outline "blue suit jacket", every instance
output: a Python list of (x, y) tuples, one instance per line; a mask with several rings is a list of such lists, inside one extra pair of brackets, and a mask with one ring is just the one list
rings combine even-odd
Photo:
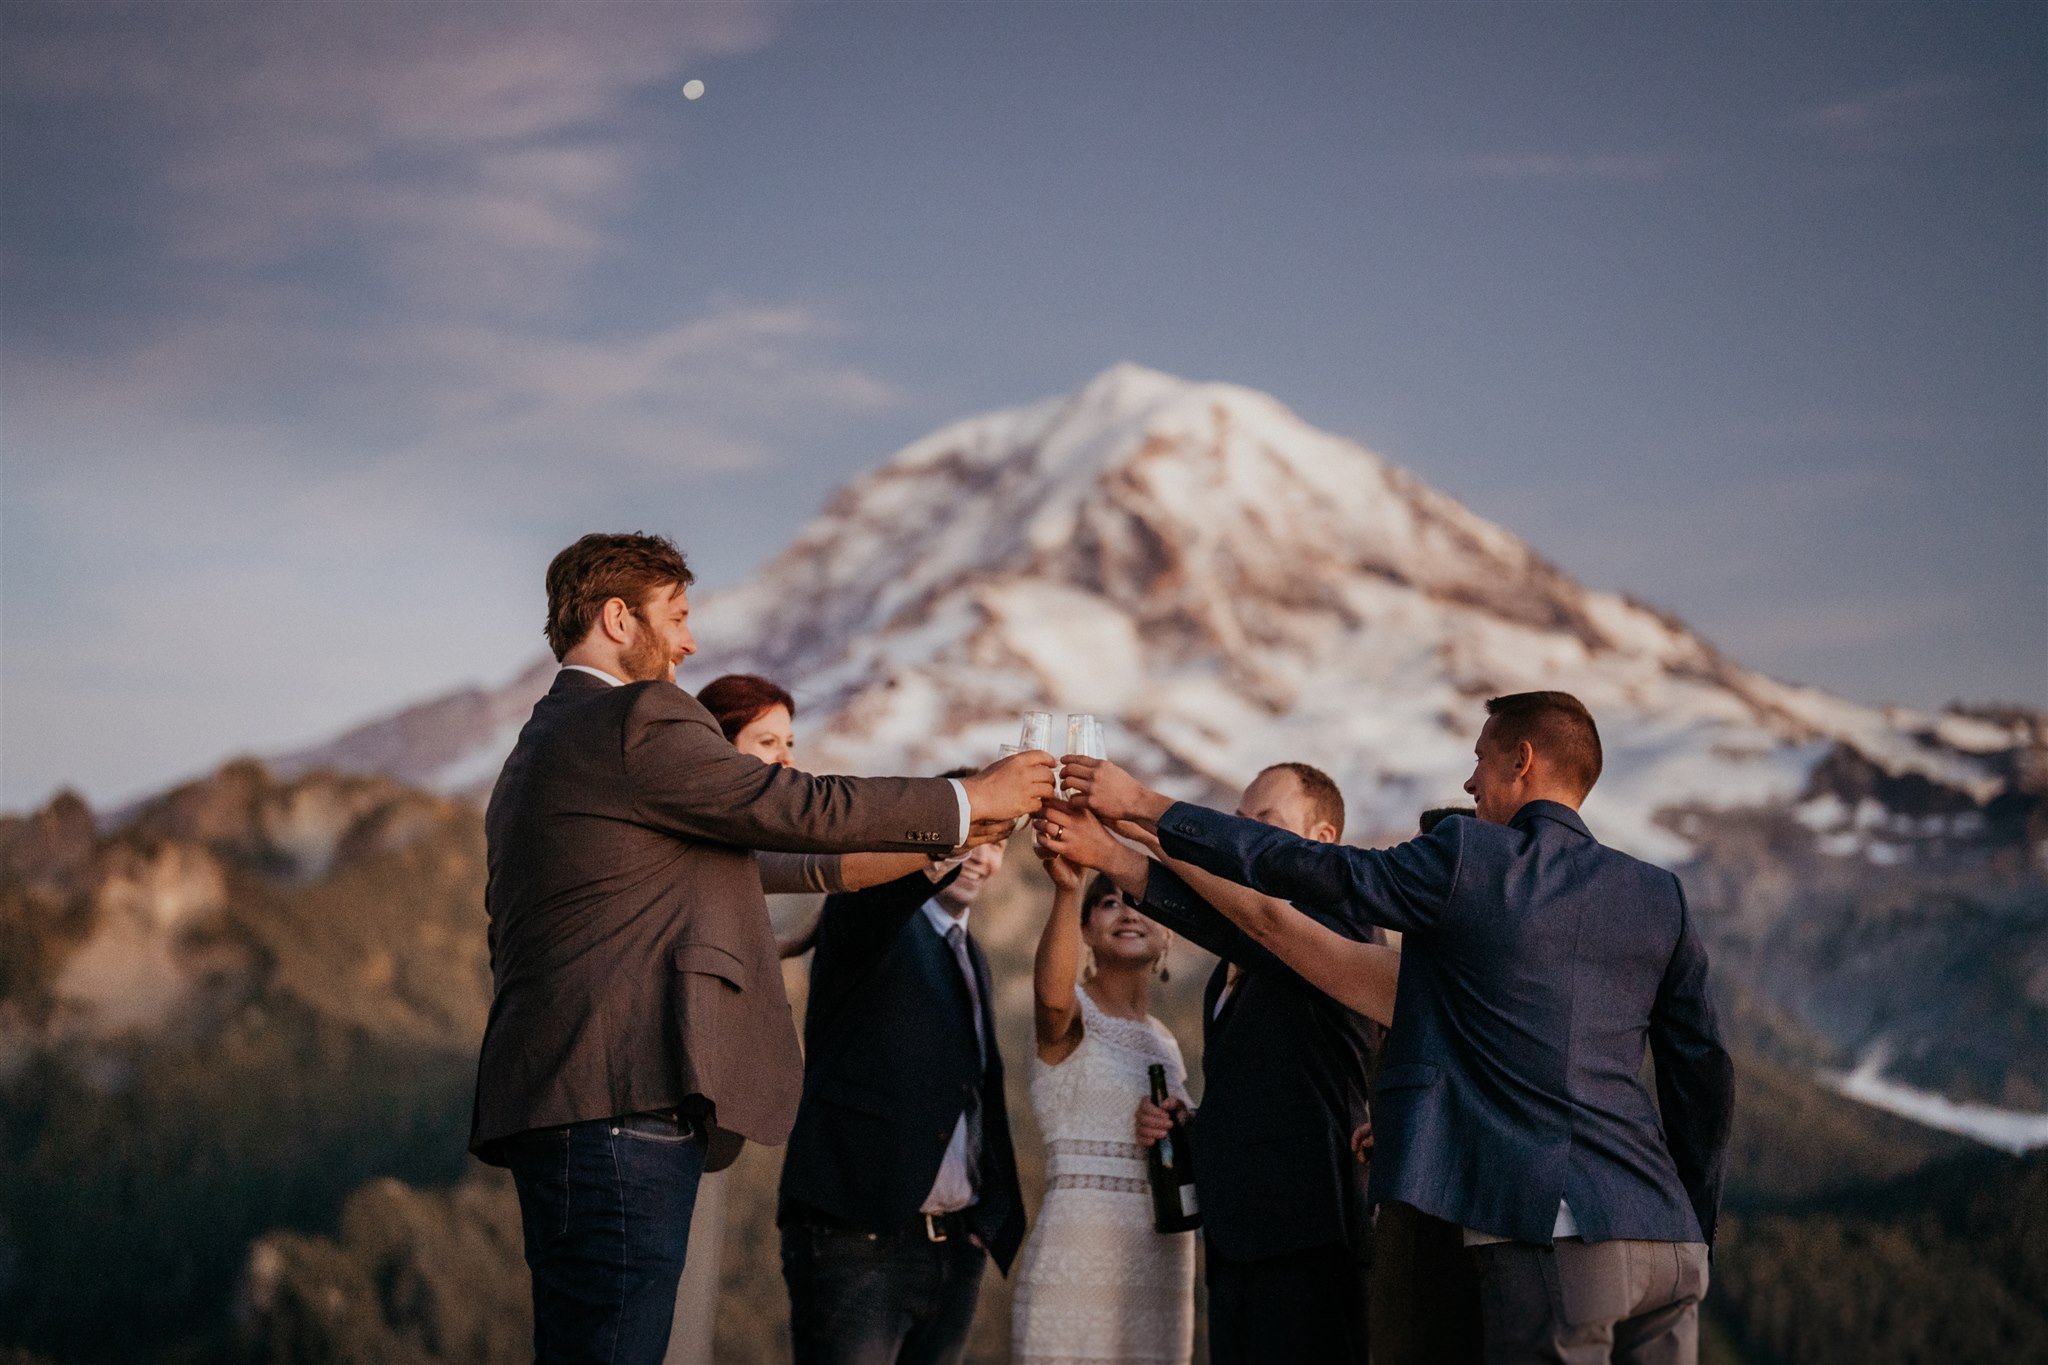
[[(1264, 892), (1299, 903), (1358, 938), (1376, 924), (1404, 933), (1398, 1004), (1377, 1082), (1371, 1200), (1403, 1202), (1453, 1223), (1524, 1242), (1549, 1244), (1560, 1198), (1568, 1201), (1585, 1240), (1712, 1241), (1732, 1109), (1732, 1070), (1707, 992), (1707, 962), (1675, 875), (1600, 845), (1571, 808), (1540, 800), (1524, 806), (1507, 827), (1450, 817), (1427, 836), (1382, 851), (1311, 842), (1270, 826), (1185, 804), (1172, 806), (1158, 826), (1167, 853)], [(1645, 1042), (1654, 1058), (1662, 1118), (1642, 1078)]]

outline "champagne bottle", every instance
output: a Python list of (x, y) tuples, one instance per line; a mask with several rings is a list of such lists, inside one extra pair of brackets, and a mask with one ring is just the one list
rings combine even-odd
[[(1169, 1134), (1151, 1145), (1147, 1153), (1147, 1169), (1156, 1231), (1169, 1234), (1191, 1230), (1200, 1224), (1200, 1214), (1194, 1179), (1193, 1152), (1185, 1125), (1175, 1120)], [(1164, 1065), (1152, 1064), (1149, 1069), (1151, 1099), (1163, 1108), (1169, 1098)]]

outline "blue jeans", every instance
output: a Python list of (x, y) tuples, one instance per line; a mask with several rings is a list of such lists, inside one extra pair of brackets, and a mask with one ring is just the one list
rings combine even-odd
[(706, 1157), (706, 1142), (698, 1128), (671, 1115), (638, 1114), (531, 1131), (506, 1140), (502, 1150), (516, 1182), (533, 1293), (536, 1365), (659, 1365), (666, 1351), (694, 1204)]
[(796, 1365), (956, 1365), (964, 1359), (967, 1336), (975, 1311), (986, 1252), (963, 1234), (936, 1244), (917, 1231), (885, 1235), (805, 1223), (789, 1223), (782, 1228), (782, 1259), (792, 1307), (792, 1338)]

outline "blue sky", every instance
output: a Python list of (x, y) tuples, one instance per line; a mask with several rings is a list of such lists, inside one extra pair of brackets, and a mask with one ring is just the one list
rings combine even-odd
[(1672, 610), (1744, 663), (1867, 701), (2048, 700), (2048, 22), (2040, 5), (469, 4), (349, 3), (124, 5), (17, 0), (0, 13), (0, 806), (20, 809), (67, 783), (104, 802), (154, 788), (236, 752), (287, 748), (455, 684), (500, 681), (540, 651), (540, 570), (558, 545), (594, 526), (669, 530), (713, 586), (772, 555), (842, 481), (947, 419), (1068, 390), (1120, 359), (1269, 390), (1313, 422), (1358, 439), (1516, 531), (1574, 574)]

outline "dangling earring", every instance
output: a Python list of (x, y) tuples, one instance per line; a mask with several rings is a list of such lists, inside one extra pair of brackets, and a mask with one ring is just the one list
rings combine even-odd
[(1171, 940), (1169, 939), (1159, 958), (1155, 969), (1159, 980), (1163, 984), (1170, 982), (1171, 977), (1168, 962), (1170, 954)]
[(1096, 973), (1096, 961), (1092, 946), (1083, 945), (1083, 972), (1082, 977), (1083, 981), (1092, 980)]

